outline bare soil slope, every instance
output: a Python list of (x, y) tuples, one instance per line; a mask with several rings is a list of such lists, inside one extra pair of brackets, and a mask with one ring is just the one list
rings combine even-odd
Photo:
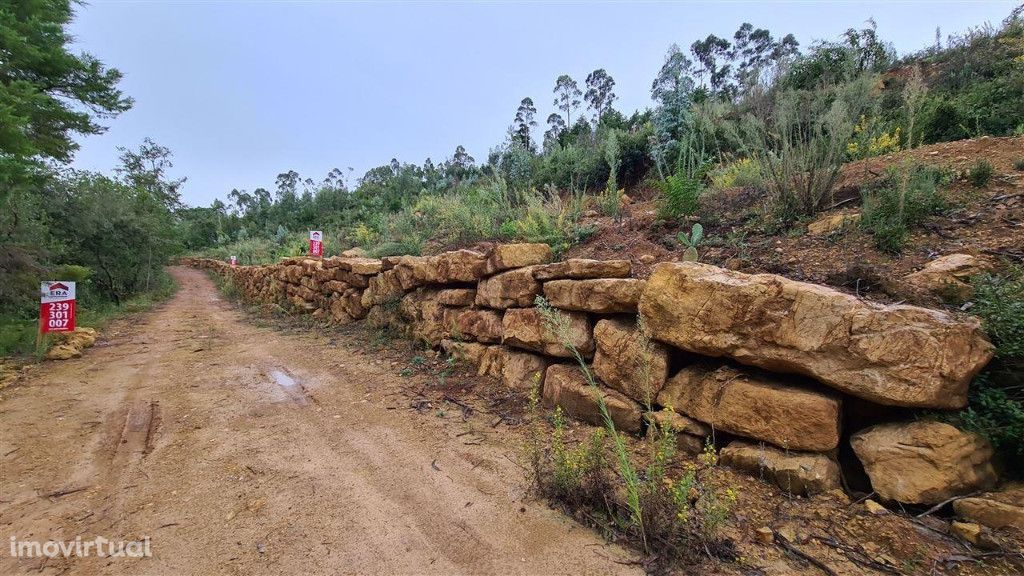
[[(884, 300), (905, 299), (907, 295), (891, 289), (901, 277), (918, 269), (936, 257), (961, 251), (995, 260), (1002, 258), (1024, 263), (1024, 171), (1017, 170), (1014, 163), (1024, 159), (1024, 137), (982, 138), (930, 145), (846, 165), (835, 195), (835, 212), (860, 209), (860, 189), (884, 176), (887, 168), (917, 163), (950, 170), (958, 179), (942, 190), (949, 209), (913, 230), (902, 253), (893, 257), (876, 249), (870, 232), (854, 227), (830, 236), (806, 235), (800, 226), (788, 231), (765, 230), (761, 217), (765, 212), (765, 192), (740, 187), (706, 195), (694, 220), (702, 222), (707, 240), (701, 250), (701, 261), (754, 273), (777, 273), (795, 279), (827, 284)], [(679, 260), (683, 248), (675, 238), (678, 231), (690, 228), (658, 223), (656, 193), (638, 190), (619, 221), (606, 217), (588, 218), (584, 223), (596, 226), (596, 233), (585, 242), (570, 249), (566, 257), (631, 258), (636, 275), (646, 276), (656, 262)], [(986, 188), (973, 188), (963, 177), (980, 160), (991, 162), (995, 173)]]

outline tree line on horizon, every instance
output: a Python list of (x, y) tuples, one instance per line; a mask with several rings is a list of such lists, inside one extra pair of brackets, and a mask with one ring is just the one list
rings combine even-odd
[[(226, 200), (186, 211), (186, 247), (221, 257), (236, 254), (245, 262), (260, 262), (303, 251), (305, 230), (314, 228), (327, 230), (329, 251), (359, 244), (377, 255), (409, 253), (488, 238), (529, 239), (566, 247), (588, 233), (574, 224), (584, 204), (614, 213), (620, 188), (637, 187), (659, 191), (664, 215), (672, 219), (691, 212), (712, 180), (761, 186), (777, 209), (770, 216), (784, 226), (822, 208), (828, 201), (841, 163), (919, 145), (985, 135), (1024, 134), (1024, 92), (1021, 59), (1024, 47), (1020, 8), (996, 27), (985, 25), (941, 41), (901, 58), (878, 34), (874, 22), (848, 30), (837, 40), (816, 42), (804, 51), (791, 33), (779, 36), (744, 22), (730, 38), (711, 35), (692, 43), (687, 51), (673, 44), (651, 85), (652, 108), (626, 113), (615, 108), (615, 79), (605, 68), (594, 69), (581, 83), (567, 74), (556, 78), (549, 100), (552, 110), (541, 127), (540, 98), (523, 96), (503, 139), (479, 162), (460, 145), (448, 159), (417, 164), (396, 159), (370, 170), (353, 183), (337, 168), (320, 181), (288, 171), (278, 175), (274, 187), (229, 191)], [(817, 174), (808, 182), (799, 182), (806, 173)]]

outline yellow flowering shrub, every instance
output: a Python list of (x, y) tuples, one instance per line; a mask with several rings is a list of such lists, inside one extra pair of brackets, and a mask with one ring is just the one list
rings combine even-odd
[(847, 144), (847, 152), (851, 158), (867, 158), (896, 152), (901, 149), (901, 128), (897, 127), (891, 132), (882, 132), (876, 136), (870, 136), (876, 120), (868, 120), (863, 114), (854, 130), (854, 139)]

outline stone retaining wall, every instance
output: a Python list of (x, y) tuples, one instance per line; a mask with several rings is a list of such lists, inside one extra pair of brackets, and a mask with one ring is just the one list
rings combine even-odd
[[(891, 407), (954, 409), (966, 405), (968, 385), (994, 354), (977, 321), (919, 307), (870, 303), (832, 289), (766, 274), (748, 275), (698, 263), (658, 264), (649, 280), (632, 278), (629, 261), (568, 260), (551, 264), (551, 248), (542, 244), (508, 244), (495, 246), (489, 253), (461, 250), (428, 257), (286, 259), (274, 265), (236, 267), (211, 259), (187, 259), (184, 263), (212, 270), (230, 281), (247, 301), (283, 307), (342, 324), (359, 321), (394, 329), (477, 365), (480, 374), (497, 377), (510, 387), (524, 390), (539, 383), (547, 405), (560, 405), (570, 416), (601, 425), (596, 399), (569, 352), (547, 328), (533, 302), (541, 295), (566, 317), (568, 336), (601, 381), (602, 393), (617, 427), (640, 435), (647, 426), (673, 424), (682, 450), (699, 450), (708, 435), (735, 439), (722, 451), (723, 461), (773, 480), (796, 494), (840, 488), (840, 445), (849, 442), (880, 498), (923, 505), (994, 485), (996, 477), (989, 459), (992, 450), (982, 439), (937, 422), (886, 421), (871, 428), (844, 415), (844, 403), (856, 402), (856, 414), (893, 414)], [(657, 412), (644, 418), (648, 406)]]

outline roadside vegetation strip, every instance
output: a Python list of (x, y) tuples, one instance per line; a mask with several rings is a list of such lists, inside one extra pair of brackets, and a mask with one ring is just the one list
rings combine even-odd
[[(148, 311), (171, 298), (178, 288), (174, 280), (168, 276), (159, 289), (138, 294), (118, 304), (88, 296), (77, 310), (77, 331), (69, 333), (56, 333), (43, 335), (36, 347), (39, 319), (0, 318), (0, 358), (6, 366), (12, 369), (48, 358), (61, 359), (75, 355), (84, 348), (92, 345), (108, 326), (117, 321), (125, 320)], [(51, 355), (55, 346), (66, 346), (70, 348), (67, 355)]]

